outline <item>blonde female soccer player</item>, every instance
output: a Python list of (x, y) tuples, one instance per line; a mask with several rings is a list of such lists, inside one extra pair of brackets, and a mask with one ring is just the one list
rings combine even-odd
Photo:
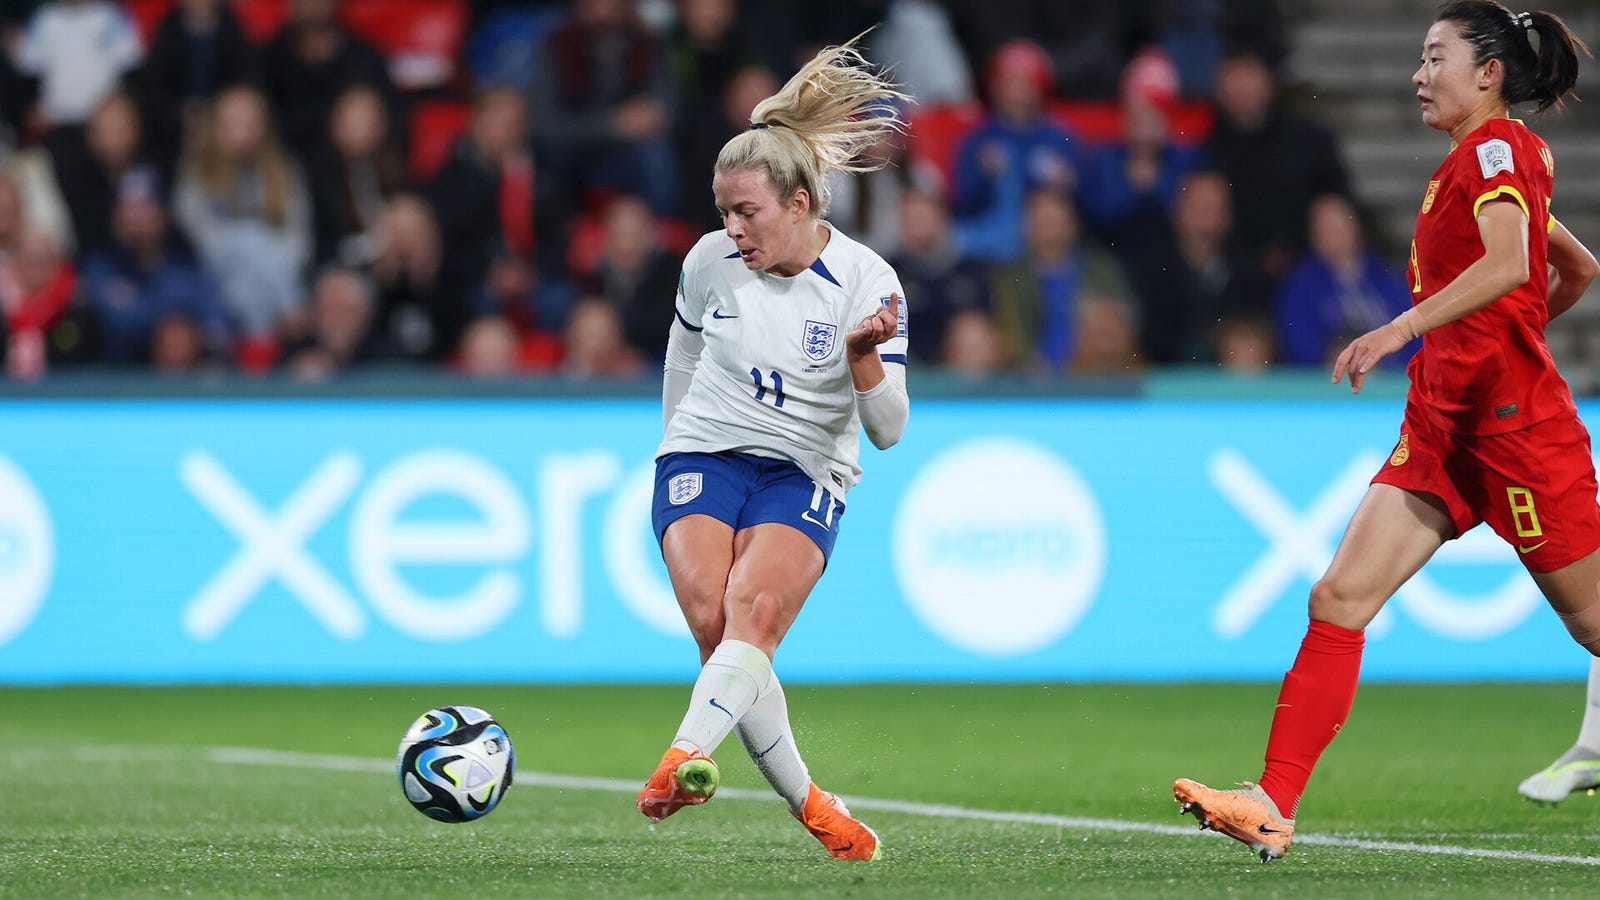
[(711, 188), (726, 228), (703, 236), (685, 259), (666, 356), (663, 398), (665, 437), (658, 449), (653, 523), (680, 606), (700, 649), (703, 665), (681, 724), (636, 805), (654, 823), (711, 797), (719, 779), (711, 755), (732, 730), (790, 810), (835, 858), (869, 860), (878, 855), (879, 839), (834, 796), (813, 784), (795, 743), (782, 688), (771, 659), (822, 573), (839, 530), (847, 491), (859, 480), (858, 438), (862, 429), (880, 450), (898, 442), (910, 413), (905, 383), (906, 311), (897, 275), (880, 257), (827, 222), (829, 177), (838, 171), (868, 171), (856, 152), (902, 123), (889, 104), (907, 99), (867, 64), (851, 43), (823, 50), (775, 94), (754, 107), (750, 129), (730, 140), (719, 153)]

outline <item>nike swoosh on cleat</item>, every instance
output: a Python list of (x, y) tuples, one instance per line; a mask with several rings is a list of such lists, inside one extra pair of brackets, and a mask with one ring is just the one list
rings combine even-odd
[(722, 711), (731, 718), (734, 718), (733, 714), (728, 709), (717, 702), (716, 698), (712, 697), (709, 701), (710, 705)]
[(1547, 544), (1549, 540), (1546, 540), (1534, 545), (1525, 547), (1519, 544), (1517, 548), (1520, 554), (1527, 554), (1537, 550)]
[(838, 853), (847, 852), (854, 848), (853, 842), (852, 842), (841, 847), (830, 848), (831, 852)]
[(1266, 824), (1258, 825), (1258, 832), (1264, 835), (1281, 834), (1289, 833), (1281, 830), (1270, 828)]

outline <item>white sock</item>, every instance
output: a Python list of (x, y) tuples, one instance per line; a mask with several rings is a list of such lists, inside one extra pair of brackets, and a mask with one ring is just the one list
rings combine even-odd
[(726, 640), (717, 646), (705, 664), (693, 688), (689, 708), (677, 732), (672, 746), (709, 757), (747, 712), (772, 680), (771, 663), (765, 653), (753, 645), (740, 641)]
[(1585, 711), (1577, 743), (1592, 751), (1600, 751), (1600, 658), (1592, 658), (1587, 689)]
[(793, 813), (799, 815), (809, 792), (810, 780), (808, 771), (795, 743), (788, 715), (786, 699), (781, 685), (774, 673), (767, 689), (737, 724), (739, 735), (752, 760), (777, 793), (785, 799)]

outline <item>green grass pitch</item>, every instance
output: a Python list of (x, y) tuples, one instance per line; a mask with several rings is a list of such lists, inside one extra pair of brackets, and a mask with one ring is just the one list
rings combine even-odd
[[(652, 829), (634, 810), (629, 787), (645, 779), (681, 715), (689, 687), (78, 688), (0, 690), (6, 725), (0, 746), (0, 897), (780, 896), (923, 897), (1115, 896), (1424, 897), (1594, 896), (1600, 884), (1600, 798), (1577, 796), (1556, 807), (1535, 807), (1515, 795), (1516, 782), (1570, 744), (1582, 709), (1582, 685), (1368, 686), (1314, 779), (1299, 821), (1302, 838), (1286, 859), (1263, 867), (1242, 845), (1194, 830), (1192, 818), (1178, 818), (1169, 785), (1177, 775), (1218, 783), (1256, 777), (1275, 685), (895, 686), (788, 688), (799, 740), (818, 783), (848, 797), (885, 842), (881, 858), (870, 864), (836, 862), (785, 813), (733, 739), (722, 748), (723, 794)], [(408, 808), (397, 785), (391, 759), (402, 730), (424, 709), (449, 702), (483, 706), (502, 720), (515, 742), (522, 778), (491, 817), (465, 826), (436, 824)], [(551, 787), (539, 774), (594, 779), (589, 787)], [(993, 813), (930, 814), (932, 804)]]

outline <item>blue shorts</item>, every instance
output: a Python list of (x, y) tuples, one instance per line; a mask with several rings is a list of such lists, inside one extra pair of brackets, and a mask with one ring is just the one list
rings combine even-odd
[(764, 522), (790, 525), (812, 539), (821, 550), (826, 561), (831, 555), (845, 507), (792, 462), (728, 451), (716, 453), (680, 452), (667, 454), (657, 459), (652, 518), (658, 545), (669, 525), (685, 515), (706, 514), (731, 526), (736, 532)]

